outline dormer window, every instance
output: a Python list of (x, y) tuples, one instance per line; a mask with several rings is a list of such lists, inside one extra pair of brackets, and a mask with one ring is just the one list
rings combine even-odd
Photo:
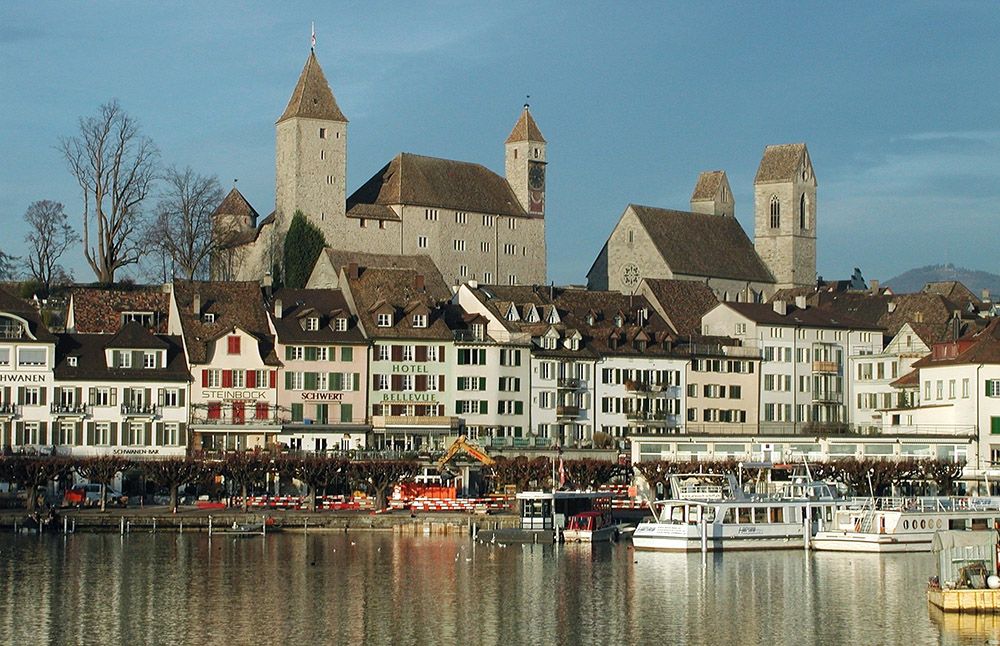
[(575, 338), (569, 340), (570, 349), (575, 351), (579, 350), (580, 344), (579, 339)]
[(227, 350), (229, 355), (239, 355), (241, 352), (241, 340), (239, 336), (234, 335), (227, 338)]
[(342, 332), (347, 331), (348, 327), (348, 319), (345, 317), (340, 317), (335, 320), (335, 331)]
[(78, 357), (74, 356), (71, 356), (67, 358), (68, 365), (71, 367), (77, 367), (78, 365)]
[(426, 328), (428, 324), (428, 316), (425, 314), (414, 314), (412, 317), (412, 327), (417, 328)]
[(392, 314), (388, 313), (378, 313), (376, 323), (378, 327), (387, 328), (392, 327), (393, 323), (392, 318)]
[(156, 353), (152, 352), (143, 352), (143, 367), (146, 369), (156, 368)]
[(118, 368), (132, 368), (132, 356), (131, 352), (125, 351), (116, 351), (117, 359), (116, 363)]
[(623, 316), (621, 314), (617, 314), (614, 318), (614, 323), (616, 327), (620, 328), (623, 326), (624, 320)]
[(202, 315), (202, 319), (203, 323), (211, 324), (215, 323), (216, 318), (214, 313), (209, 313), (207, 312)]
[(485, 326), (480, 323), (476, 323), (471, 326), (473, 337), (477, 340), (483, 340), (485, 336)]
[(127, 311), (121, 313), (121, 321), (123, 325), (129, 322), (137, 322), (144, 327), (148, 328), (153, 326), (155, 323), (155, 316), (153, 312), (149, 311)]
[(588, 313), (586, 317), (586, 322), (588, 326), (593, 326), (595, 323), (595, 317), (593, 313)]
[(512, 322), (518, 321), (519, 319), (518, 313), (516, 307), (512, 304), (508, 310), (506, 316), (506, 320)]
[(0, 338), (11, 339), (19, 339), (23, 337), (24, 333), (24, 326), (21, 322), (11, 318), (5, 317), (0, 317)]
[(320, 321), (318, 317), (308, 317), (306, 320), (306, 331), (318, 331), (320, 327)]
[(546, 322), (550, 324), (557, 324), (560, 320), (558, 313), (555, 306), (551, 306), (549, 310)]

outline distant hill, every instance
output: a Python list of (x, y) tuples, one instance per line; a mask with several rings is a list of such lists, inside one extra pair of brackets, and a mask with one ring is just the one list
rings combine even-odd
[(1000, 294), (1000, 275), (988, 272), (957, 267), (951, 264), (945, 265), (931, 265), (910, 270), (890, 279), (886, 280), (883, 284), (892, 287), (893, 291), (897, 293), (919, 292), (928, 282), (953, 281), (958, 281), (962, 283), (979, 297), (983, 289), (988, 289), (991, 295), (991, 299), (995, 301)]

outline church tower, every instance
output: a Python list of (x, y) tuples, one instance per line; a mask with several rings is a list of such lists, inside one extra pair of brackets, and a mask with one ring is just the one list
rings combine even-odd
[(543, 217), (545, 213), (546, 142), (530, 113), (528, 104), (525, 104), (521, 114), (505, 143), (505, 175), (507, 180), (524, 209), (530, 215)]
[(816, 285), (816, 194), (817, 184), (809, 154), (804, 143), (766, 146), (754, 183), (755, 207), (755, 249), (775, 278), (777, 288), (812, 287)]
[(701, 172), (690, 200), (691, 212), (732, 217), (734, 216), (734, 198), (725, 172), (721, 170)]
[(276, 123), (276, 167), (275, 244), (280, 248), (295, 210), (300, 210), (321, 230), (330, 242), (345, 226), (347, 139), (347, 119), (340, 110), (314, 52), (311, 51), (285, 110)]

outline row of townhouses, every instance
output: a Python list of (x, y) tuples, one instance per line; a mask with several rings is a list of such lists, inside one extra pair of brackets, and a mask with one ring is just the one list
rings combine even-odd
[(993, 323), (935, 293), (892, 296), (891, 292), (787, 294), (768, 303), (720, 302), (706, 285), (692, 281), (644, 279), (634, 294), (544, 286), (448, 285), (426, 257), (360, 255), (363, 264), (331, 257), (316, 266), (307, 289), (268, 290), (256, 282), (175, 282), (166, 286), (115, 290), (73, 288), (63, 333), (49, 332), (34, 305), (0, 293), (0, 429), (4, 448), (77, 455), (116, 454), (150, 457), (261, 447), (308, 451), (375, 449), (435, 451), (463, 433), (487, 446), (532, 449), (557, 446), (611, 448), (630, 443), (634, 459), (762, 456), (774, 460), (839, 456), (948, 457), (988, 465), (1000, 458), (1000, 400), (1000, 342)]

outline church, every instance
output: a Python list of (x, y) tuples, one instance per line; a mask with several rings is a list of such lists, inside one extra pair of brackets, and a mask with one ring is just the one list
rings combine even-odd
[(283, 242), (294, 213), (300, 210), (324, 235), (328, 248), (346, 252), (429, 256), (449, 285), (474, 280), (488, 284), (545, 284), (546, 278), (545, 214), (546, 142), (526, 104), (505, 143), (505, 175), (500, 175), (482, 165), (403, 152), (394, 157), (351, 194), (347, 194), (348, 119), (340, 109), (314, 51), (310, 53), (286, 107), (276, 123), (275, 209), (263, 219), (235, 187), (215, 211), (213, 225), (223, 247), (212, 259), (213, 278), (224, 280), (260, 280), (282, 267)]
[(807, 147), (802, 143), (766, 146), (754, 181), (755, 237), (752, 243), (734, 216), (735, 204), (725, 171), (704, 172), (699, 176), (691, 198), (689, 212), (632, 204), (627, 206), (587, 275), (589, 289), (635, 293), (643, 279), (676, 279), (697, 281), (708, 285), (721, 301), (759, 302), (768, 299), (779, 289), (814, 286), (816, 281), (816, 181)]

